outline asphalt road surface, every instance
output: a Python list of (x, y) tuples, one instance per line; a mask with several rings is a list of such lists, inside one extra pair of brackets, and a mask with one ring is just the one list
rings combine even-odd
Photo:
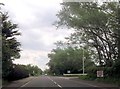
[[(37, 77), (27, 82), (21, 86), (17, 88), (12, 88), (15, 89), (37, 89), (35, 88), (40, 89), (56, 89), (54, 88), (59, 89), (118, 89), (120, 88), (110, 87), (98, 86), (98, 85), (85, 82), (78, 80), (73, 79), (68, 77), (63, 77), (49, 76), (39, 76), (41, 77)], [(8, 89), (10, 89), (9, 87)]]
[(20, 87), (60, 87), (58, 88), (67, 87), (97, 87), (97, 86), (84, 83), (72, 80), (68, 79), (70, 78), (64, 77), (54, 77), (50, 76), (52, 77), (48, 76), (43, 76), (39, 77), (27, 83)]

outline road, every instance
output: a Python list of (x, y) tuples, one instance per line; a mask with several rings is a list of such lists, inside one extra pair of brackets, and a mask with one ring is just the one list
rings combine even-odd
[[(85, 82), (81, 81), (83, 80), (78, 80), (68, 77), (62, 77), (48, 76), (39, 76), (41, 77), (37, 77), (29, 81), (17, 88), (12, 88), (15, 89), (37, 89), (35, 88), (40, 89), (52, 89), (50, 88), (55, 89), (53, 88), (62, 89), (75, 89), (73, 88), (78, 89), (97, 89), (95, 88), (99, 89), (115, 89), (115, 87), (111, 88), (110, 87), (110, 85), (108, 88), (104, 88), (106, 87), (99, 85), (98, 87), (98, 85)], [(8, 89), (10, 89), (9, 87)], [(116, 89), (118, 89), (117, 87)]]
[(52, 77), (48, 76), (43, 76), (39, 77), (23, 85), (22, 87), (60, 87), (58, 88), (67, 87), (96, 87), (96, 86), (84, 83), (72, 80), (68, 79), (70, 78), (64, 77), (54, 77), (50, 76)]

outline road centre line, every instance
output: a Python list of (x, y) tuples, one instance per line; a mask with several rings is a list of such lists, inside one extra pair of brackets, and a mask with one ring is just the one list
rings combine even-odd
[(21, 87), (17, 89), (22, 89), (20, 88), (24, 87), (33, 80), (37, 78), (37, 77), (33, 79), (32, 79), (21, 86), (19, 86)]
[(57, 83), (58, 87), (63, 88), (58, 84)]
[(30, 80), (29, 82), (28, 82), (21, 86), (21, 87), (25, 87), (27, 84), (31, 82)]
[(57, 84), (55, 81), (53, 82), (56, 84)]
[(61, 85), (60, 85), (54, 81), (54, 82), (58, 87), (62, 88)]
[(49, 77), (48, 77), (51, 81), (59, 87), (62, 88), (61, 84), (60, 86), (59, 84)]

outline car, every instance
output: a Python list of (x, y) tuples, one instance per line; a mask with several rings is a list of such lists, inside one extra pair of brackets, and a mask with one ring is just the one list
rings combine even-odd
[(47, 75), (46, 73), (45, 75)]

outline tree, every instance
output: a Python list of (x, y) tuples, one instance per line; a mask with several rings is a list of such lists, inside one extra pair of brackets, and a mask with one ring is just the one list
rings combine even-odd
[[(96, 54), (98, 54), (99, 60), (99, 65), (101, 66), (105, 65), (104, 66), (112, 67), (114, 64), (114, 60), (120, 59), (118, 57), (119, 46), (116, 44), (119, 43), (118, 37), (119, 37), (117, 32), (116, 34), (116, 29), (119, 28), (118, 19), (117, 21), (118, 10), (117, 3), (104, 3), (101, 5), (97, 4), (99, 3), (86, 2), (80, 3), (82, 2), (75, 2), (73, 3), (67, 2), (63, 3), (62, 4), (62, 10), (57, 14), (58, 20), (56, 23), (57, 28), (58, 27), (62, 26), (66, 26), (69, 28), (73, 28), (75, 29), (75, 33), (70, 36), (72, 37), (68, 38), (71, 43), (75, 43), (84, 44), (82, 43), (88, 44), (91, 48), (95, 48)], [(92, 43), (89, 42), (91, 39)]]
[(19, 58), (20, 56), (19, 51), (20, 53), (20, 47), (19, 49), (20, 45), (20, 42), (17, 41), (16, 36), (20, 35), (20, 34), (17, 29), (17, 24), (11, 23), (13, 22), (9, 20), (9, 18), (8, 13), (1, 13), (1, 17), (0, 15), (2, 21), (1, 26), (2, 24), (2, 75), (3, 79), (7, 79), (7, 77), (10, 73), (13, 67), (13, 65), (12, 61), (15, 59)]
[(38, 76), (42, 74), (42, 70), (39, 68), (37, 67), (39, 66), (32, 66), (31, 64), (25, 65), (17, 64), (13, 64), (13, 67), (9, 75), (8, 76), (7, 80), (15, 80), (25, 78), (31, 76)]
[(58, 48), (57, 48), (53, 50), (49, 55), (48, 53), (48, 58), (49, 56), (50, 60), (48, 64), (49, 67), (51, 72), (54, 74), (54, 73), (58, 75), (61, 74), (59, 75), (66, 73), (67, 73), (68, 69), (69, 71), (70, 69), (71, 73), (80, 73), (82, 72), (82, 68), (83, 64), (82, 65), (83, 59), (83, 50), (84, 52), (85, 65), (85, 69), (87, 69), (87, 67), (91, 66), (95, 66), (94, 62), (91, 60), (91, 54), (88, 54), (90, 53), (86, 50), (88, 49), (84, 49), (84, 50), (83, 49), (68, 47), (63, 49), (62, 47)]
[(29, 64), (25, 66), (25, 68), (28, 72), (30, 75), (34, 76), (41, 75), (42, 74), (42, 70), (39, 68), (37, 67), (39, 66), (33, 66), (30, 64)]

